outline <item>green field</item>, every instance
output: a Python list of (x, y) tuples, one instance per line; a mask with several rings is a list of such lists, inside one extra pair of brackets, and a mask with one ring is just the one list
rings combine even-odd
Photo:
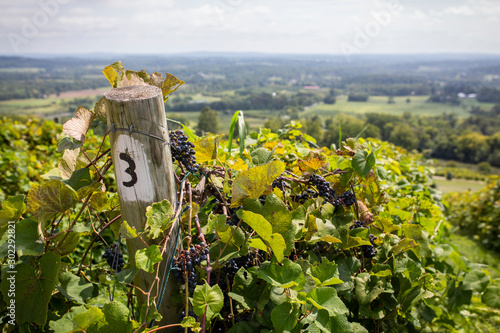
[(444, 193), (455, 192), (464, 192), (468, 190), (473, 191), (477, 191), (481, 189), (485, 186), (485, 182), (471, 181), (464, 180), (458, 179), (448, 180), (434, 177), (434, 180), (437, 186), (437, 189)]
[[(479, 103), (474, 100), (466, 100), (459, 106), (455, 106), (439, 103), (427, 103), (429, 96), (394, 97), (394, 104), (388, 104), (388, 96), (371, 96), (367, 102), (347, 102), (347, 96), (338, 96), (336, 104), (331, 105), (322, 103), (318, 104), (307, 109), (303, 114), (306, 116), (318, 115), (327, 117), (336, 115), (339, 112), (350, 114), (353, 113), (361, 114), (368, 113), (382, 113), (400, 115), (405, 112), (409, 112), (414, 115), (439, 115), (443, 113), (451, 113), (460, 116), (466, 116), (469, 114), (467, 110), (471, 105), (478, 105), (484, 109), (488, 110), (495, 104), (487, 103)], [(407, 98), (410, 98), (410, 103), (405, 102)]]
[[(0, 101), (0, 115), (40, 115), (44, 116), (48, 115), (68, 112), (68, 104), (74, 101), (76, 97), (70, 97), (64, 98), (51, 96), (51, 97), (36, 99), (38, 98), (25, 99), (21, 99)], [(79, 96), (93, 99), (97, 101), (102, 95), (92, 95), (90, 96)]]
[(57, 113), (67, 111), (66, 107), (63, 109), (60, 103), (61, 99), (56, 97), (50, 97), (43, 99), (26, 99), (12, 100), (0, 101), (0, 115), (19, 115), (21, 114), (25, 115), (34, 114), (44, 114)]

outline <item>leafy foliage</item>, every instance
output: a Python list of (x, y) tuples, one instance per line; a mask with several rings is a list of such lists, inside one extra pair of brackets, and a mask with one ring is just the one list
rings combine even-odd
[[(59, 332), (139, 332), (176, 326), (192, 330), (223, 331), (329, 332), (450, 331), (471, 329), (470, 318), (498, 311), (498, 285), (481, 266), (471, 264), (442, 238), (447, 228), (438, 194), (431, 187), (431, 172), (405, 151), (385, 142), (348, 139), (336, 150), (316, 147), (313, 138), (300, 132), (300, 123), (292, 122), (276, 134), (265, 128), (240, 138), (240, 154), (232, 151), (221, 137), (204, 137), (194, 142), (200, 173), (195, 175), (177, 167), (179, 203), (154, 202), (145, 212), (149, 224), (142, 230), (132, 229), (120, 216), (118, 199), (108, 172), (112, 164), (106, 139), (88, 131), (79, 131), (82, 146), (62, 145), (61, 165), (46, 176), (47, 180), (34, 184), (27, 197), (13, 196), (4, 201), (0, 214), (0, 230), (4, 242), (8, 245), (14, 221), (17, 245), (14, 258), (0, 247), (4, 265), (14, 263), (19, 284), (15, 300), (18, 307), (16, 318), (20, 330), (32, 329)], [(179, 322), (159, 328), (156, 322), (163, 317), (155, 308), (162, 300), (150, 291), (160, 289), (164, 271), (161, 265), (176, 216), (181, 218), (180, 242), (184, 260), (178, 260), (174, 275), (181, 277), (175, 297)], [(121, 272), (111, 270), (101, 257), (107, 245), (116, 242), (129, 260)], [(154, 77), (142, 72), (124, 72), (118, 63), (105, 70), (112, 85), (135, 80), (151, 81)], [(133, 298), (134, 278), (138, 274), (159, 274), (150, 290), (138, 291), (148, 295), (148, 302), (139, 303)], [(4, 304), (10, 303), (8, 271), (4, 266), (0, 285)], [(121, 237), (148, 244), (144, 249), (129, 253)], [(346, 192), (353, 201), (340, 200)]]
[(490, 177), (486, 186), (481, 190), (476, 192), (454, 193), (450, 193), (444, 198), (447, 208), (446, 213), (449, 221), (465, 234), (472, 235), (486, 247), (491, 249), (500, 250), (500, 208), (499, 204), (500, 196), (500, 178), (497, 176)]

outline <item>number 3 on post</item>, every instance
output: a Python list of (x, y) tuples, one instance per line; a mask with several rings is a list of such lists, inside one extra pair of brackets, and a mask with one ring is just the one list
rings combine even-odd
[(131, 180), (126, 182), (122, 182), (125, 187), (130, 187), (134, 186), (137, 182), (137, 175), (135, 172), (136, 166), (134, 160), (128, 154), (124, 153), (120, 153), (119, 155), (120, 159), (128, 163), (128, 167), (129, 168), (125, 169), (125, 173), (129, 174), (131, 176)]

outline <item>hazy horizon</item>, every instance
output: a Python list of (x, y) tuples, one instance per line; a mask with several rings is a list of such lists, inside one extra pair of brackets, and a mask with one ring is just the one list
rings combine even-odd
[(190, 53), (245, 53), (299, 55), (342, 55), (349, 58), (354, 55), (411, 54), (471, 54), (500, 55), (500, 44), (492, 42), (496, 39), (492, 32), (500, 30), (500, 2), (491, 0), (443, 0), (438, 3), (428, 0), (417, 1), (407, 0), (390, 1), (346, 0), (329, 1), (279, 0), (272, 1), (216, 0), (182, 2), (178, 0), (146, 0), (140, 3), (114, 0), (20, 0), (13, 3), (3, 2), (0, 7), (0, 54), (11, 55), (49, 54), (76, 55), (87, 54), (170, 55)]

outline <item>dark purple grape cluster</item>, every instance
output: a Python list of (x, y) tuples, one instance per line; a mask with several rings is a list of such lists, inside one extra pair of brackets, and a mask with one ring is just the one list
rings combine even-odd
[(281, 175), (279, 177), (274, 180), (272, 184), (272, 188), (278, 188), (282, 190), (283, 191), (285, 186), (285, 182)]
[(334, 206), (337, 207), (341, 205), (345, 206), (347, 207), (352, 205), (356, 202), (356, 198), (354, 193), (352, 191), (348, 190), (347, 191), (338, 196), (333, 202)]
[[(377, 253), (375, 248), (374, 247), (374, 241), (378, 238), (372, 234), (370, 234), (369, 237), (370, 243), (373, 245), (362, 245), (361, 248), (363, 252), (364, 257), (367, 258), (373, 258), (376, 254)], [(368, 228), (362, 221), (356, 220), (355, 219), (354, 223), (350, 227), (350, 229), (361, 228)]]
[(309, 179), (310, 182), (314, 185), (315, 185), (318, 191), (318, 195), (322, 197), (327, 201), (329, 202), (333, 201), (333, 200), (335, 196), (335, 192), (328, 181), (326, 181), (324, 177), (313, 174)]
[(195, 145), (191, 142), (189, 142), (187, 137), (182, 130), (177, 130), (175, 131), (169, 131), (170, 144), (171, 148), (172, 156), (173, 160), (178, 162), (182, 164), (186, 169), (188, 171), (193, 173), (198, 172), (199, 165), (196, 162), (195, 150), (194, 149)]
[(236, 213), (236, 211), (234, 211), (231, 215), (230, 217), (227, 217), (227, 221), (226, 223), (230, 226), (237, 226), (240, 220)]
[(243, 268), (247, 269), (254, 266), (254, 262), (252, 257), (249, 253), (248, 255), (228, 260), (225, 265), (225, 270), (229, 280), (230, 280), (230, 284), (232, 284), (234, 277), (239, 269), (243, 267)]
[(350, 226), (350, 229), (359, 228), (367, 228), (362, 221), (358, 220), (356, 220), (352, 223), (354, 224)]
[(181, 285), (184, 285), (187, 277), (189, 289), (189, 293), (193, 292), (197, 284), (197, 280), (198, 276), (195, 267), (200, 265), (202, 260), (206, 260), (209, 252), (208, 248), (203, 241), (200, 245), (193, 246), (189, 249), (181, 251), (178, 257), (173, 257), (174, 263), (172, 269), (172, 273)]
[(376, 254), (377, 252), (375, 248), (374, 247), (374, 241), (378, 238), (372, 234), (370, 234), (369, 237), (370, 243), (373, 245), (366, 245), (362, 246), (363, 253), (366, 258), (373, 258)]
[[(196, 319), (197, 321), (199, 317), (195, 314), (193, 310), (189, 309), (188, 314), (188, 316), (190, 316)], [(186, 318), (185, 311), (186, 310), (183, 310), (178, 316), (178, 317), (181, 321), (185, 316)]]
[(363, 253), (364, 257), (367, 258), (373, 258), (376, 254), (377, 252), (373, 245), (363, 245), (361, 246)]
[(117, 272), (121, 271), (125, 263), (123, 256), (119, 249), (118, 243), (116, 244), (111, 244), (110, 247), (106, 248), (105, 252), (102, 256), (102, 258), (106, 259), (112, 270), (116, 270)]
[(294, 197), (295, 201), (300, 202), (298, 203), (303, 203), (310, 199), (316, 198), (318, 197), (318, 193), (310, 189), (306, 189), (306, 191)]

